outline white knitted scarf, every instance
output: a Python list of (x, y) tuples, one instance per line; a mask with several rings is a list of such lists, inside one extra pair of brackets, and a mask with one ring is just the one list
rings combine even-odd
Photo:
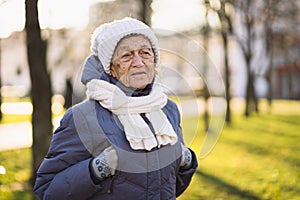
[[(155, 80), (152, 90), (149, 95), (138, 97), (127, 97), (124, 92), (116, 86), (105, 81), (97, 79), (93, 79), (87, 83), (87, 96), (91, 99), (97, 100), (105, 108), (117, 115), (122, 125), (123, 125), (126, 137), (129, 142), (132, 149), (138, 150), (138, 149), (150, 151), (152, 148), (157, 147), (159, 148), (163, 145), (174, 145), (177, 141), (177, 136), (172, 126), (164, 113), (161, 109), (167, 104), (167, 98), (159, 84)], [(155, 133), (153, 133), (148, 125), (140, 115), (141, 113), (145, 113), (154, 128)]]

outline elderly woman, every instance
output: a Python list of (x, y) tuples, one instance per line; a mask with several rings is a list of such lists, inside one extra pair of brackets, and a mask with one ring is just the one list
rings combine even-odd
[(145, 200), (160, 200), (174, 199), (183, 193), (188, 186), (197, 167), (197, 160), (193, 151), (184, 146), (180, 123), (180, 116), (177, 106), (164, 93), (155, 72), (155, 68), (159, 58), (159, 49), (157, 39), (151, 29), (140, 21), (130, 18), (125, 18), (101, 26), (94, 31), (91, 48), (93, 53), (86, 61), (82, 75), (82, 81), (87, 87), (87, 95), (89, 99), (73, 107), (66, 112), (59, 126), (54, 133), (48, 153), (38, 171), (34, 192), (42, 199), (64, 200), (69, 199), (103, 199), (120, 200), (124, 199)]

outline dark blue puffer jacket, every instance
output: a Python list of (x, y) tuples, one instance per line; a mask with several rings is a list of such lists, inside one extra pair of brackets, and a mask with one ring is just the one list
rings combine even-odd
[[(181, 149), (180, 142), (183, 142), (180, 124), (180, 117), (179, 112), (175, 103), (169, 100), (167, 104), (163, 109), (178, 137), (178, 141), (174, 146), (167, 145), (158, 149), (156, 148), (150, 151), (132, 150), (125, 136), (122, 126), (115, 115), (101, 106), (98, 102), (92, 100), (88, 100), (75, 106), (67, 111), (61, 121), (60, 125), (55, 132), (52, 139), (49, 151), (38, 171), (36, 182), (34, 187), (34, 191), (41, 199), (56, 200), (77, 200), (92, 199), (115, 200), (126, 200), (130, 199), (139, 200), (163, 200), (176, 199), (188, 186), (197, 167), (197, 159), (193, 151), (193, 162), (191, 168), (186, 170), (181, 170), (179, 166), (181, 158)], [(98, 184), (93, 182), (89, 168), (89, 164), (92, 158), (97, 155), (110, 145), (113, 145), (117, 151), (118, 157), (118, 167), (114, 176), (108, 178)]]

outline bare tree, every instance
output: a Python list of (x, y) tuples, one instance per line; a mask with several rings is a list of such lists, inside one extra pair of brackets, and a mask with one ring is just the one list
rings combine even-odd
[(143, 1), (138, 0), (141, 4), (140, 17), (143, 22), (149, 26), (151, 26), (152, 9), (151, 7), (152, 1), (153, 0), (141, 0)]
[[(208, 20), (209, 0), (204, 0), (204, 4), (206, 8), (205, 13), (205, 22), (200, 31), (200, 32), (203, 36), (203, 46), (204, 50), (207, 50), (208, 48), (208, 44), (210, 28), (208, 21)], [(204, 119), (204, 130), (207, 131), (209, 130), (209, 121), (208, 104), (208, 100), (210, 95), (209, 92), (207, 84), (204, 84), (203, 90), (204, 106), (204, 111), (203, 115)], [(204, 56), (202, 61), (203, 67), (203, 78), (205, 79), (207, 78), (208, 64), (207, 56)]]
[(226, 104), (227, 102), (226, 110), (226, 114), (225, 118), (226, 122), (230, 123), (231, 121), (231, 115), (230, 102), (231, 98), (230, 87), (230, 74), (228, 58), (229, 57), (228, 48), (228, 44), (229, 36), (233, 34), (232, 26), (232, 22), (230, 17), (228, 13), (226, 13), (225, 6), (230, 3), (228, 3), (227, 0), (221, 0), (220, 3), (220, 8), (217, 10), (215, 10), (217, 13), (219, 17), (221, 23), (220, 25), (222, 40), (223, 42), (224, 56), (225, 80)]
[(265, 76), (268, 83), (268, 92), (267, 97), (269, 105), (269, 108), (271, 108), (272, 102), (272, 92), (271, 75), (273, 67), (273, 37), (274, 39), (272, 27), (275, 17), (275, 8), (277, 7), (278, 1), (276, 0), (266, 0), (264, 5), (265, 15), (265, 21), (264, 25), (265, 29), (265, 46), (268, 53), (270, 59), (269, 66), (268, 68)]
[(224, 63), (225, 73), (224, 77), (225, 81), (226, 104), (226, 114), (225, 119), (227, 123), (231, 123), (231, 115), (230, 102), (231, 98), (230, 87), (230, 70), (228, 58), (229, 58), (228, 47), (229, 36), (233, 34), (232, 25), (232, 21), (230, 16), (227, 12), (226, 14), (225, 6), (230, 4), (228, 0), (220, 0), (219, 2), (219, 6), (214, 6), (209, 2), (211, 1), (207, 0), (205, 2), (207, 9), (211, 9), (212, 11), (216, 12), (219, 18), (220, 22), (220, 32), (223, 43), (224, 57)]
[(254, 85), (255, 77), (253, 70), (251, 68), (251, 62), (253, 58), (253, 44), (255, 37), (255, 17), (257, 14), (255, 4), (256, 1), (250, 0), (230, 0), (235, 7), (238, 12), (241, 22), (240, 26), (245, 29), (244, 30), (243, 34), (237, 36), (240, 45), (243, 53), (246, 64), (247, 77), (246, 88), (246, 105), (244, 114), (247, 118), (250, 114), (254, 110), (258, 113), (258, 102), (256, 94)]
[[(300, 3), (296, 1), (274, 0), (261, 1), (263, 2), (260, 13), (261, 13), (261, 19), (263, 23), (265, 38), (265, 46), (267, 54), (270, 59), (269, 65), (264, 75), (268, 83), (268, 91), (267, 98), (269, 103), (269, 107), (271, 108), (273, 95), (273, 91), (271, 79), (274, 66), (274, 52), (275, 48), (279, 49), (279, 48), (285, 52), (284, 55), (287, 55), (289, 51), (293, 45), (298, 46), (297, 39), (289, 43), (292, 37), (291, 36), (295, 35), (295, 29), (298, 25), (298, 21), (297, 17), (299, 12), (299, 7)], [(284, 24), (284, 27), (275, 27), (280, 24)], [(278, 37), (280, 37), (280, 43), (276, 42)]]
[(33, 105), (32, 123), (33, 141), (32, 149), (33, 161), (33, 167), (31, 179), (31, 183), (33, 184), (36, 176), (36, 172), (48, 150), (50, 142), (52, 130), (51, 115), (51, 95), (52, 97), (50, 79), (49, 75), (47, 71), (46, 62), (46, 42), (42, 39), (40, 27), (38, 19), (38, 11), (37, 6), (38, 0), (26, 0), (25, 5), (26, 17), (25, 30), (26, 28), (27, 50), (28, 62), (30, 70), (31, 86), (31, 98)]

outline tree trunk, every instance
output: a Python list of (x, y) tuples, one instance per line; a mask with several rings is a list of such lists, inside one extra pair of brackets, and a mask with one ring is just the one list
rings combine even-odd
[[(206, 132), (209, 131), (209, 121), (208, 100), (210, 96), (207, 84), (205, 84), (203, 89), (204, 107), (204, 115), (203, 113), (204, 121), (204, 129)], [(206, 11), (205, 14), (205, 24), (203, 27), (203, 49), (207, 51), (208, 51), (208, 47), (209, 35), (210, 29), (208, 21), (209, 2), (208, 0), (205, 0)], [(208, 69), (208, 60), (207, 56), (204, 56), (203, 61), (203, 73), (204, 79), (207, 79)], [(206, 83), (206, 81), (203, 82)]]
[[(247, 78), (246, 91), (246, 95), (245, 99), (246, 99), (245, 109), (245, 113), (244, 113), (246, 117), (250, 116), (250, 98), (251, 96), (250, 91), (251, 75), (250, 73), (252, 72), (247, 72)], [(249, 71), (249, 69), (246, 70)]]
[[(205, 84), (203, 89), (204, 105), (204, 115), (203, 113), (204, 121), (204, 125), (205, 131), (209, 131), (209, 113), (208, 108), (209, 110), (209, 105), (208, 100), (210, 96), (209, 91), (207, 85), (207, 84)], [(203, 36), (204, 36), (203, 47), (206, 50), (208, 50), (209, 32), (208, 27), (208, 23), (205, 28)], [(203, 64), (204, 68), (203, 73), (204, 78), (207, 79), (208, 75), (208, 60), (207, 56), (204, 56), (203, 60)], [(206, 81), (204, 82), (206, 83)]]
[(272, 81), (273, 61), (273, 35), (272, 24), (273, 26), (275, 15), (274, 17), (275, 12), (274, 12), (277, 6), (277, 1), (270, 0), (266, 0), (265, 3), (265, 7), (267, 11), (266, 14), (266, 19), (264, 24), (265, 30), (265, 42), (266, 50), (269, 55), (270, 62), (268, 68), (267, 72), (265, 77), (268, 84), (267, 98), (268, 104), (268, 109), (269, 113), (271, 112), (272, 108), (272, 102), (273, 96), (272, 94), (273, 90), (272, 85)]
[(269, 53), (270, 57), (270, 61), (267, 74), (266, 75), (266, 80), (268, 84), (267, 98), (268, 102), (269, 109), (268, 109), (270, 114), (272, 107), (273, 92), (272, 83), (272, 78), (271, 80), (273, 69), (273, 49), (272, 45), (273, 37), (273, 33), (272, 33), (268, 31), (267, 33), (269, 33), (267, 37), (267, 50)]
[(230, 16), (227, 15), (225, 9), (225, 2), (224, 0), (220, 2), (221, 6), (221, 7), (217, 12), (219, 17), (221, 21), (221, 34), (223, 42), (224, 56), (225, 76), (225, 82), (226, 102), (226, 114), (225, 119), (227, 123), (230, 123), (231, 121), (231, 115), (230, 102), (231, 98), (230, 87), (230, 74), (228, 58), (228, 35), (232, 34), (232, 25), (231, 21)]
[(139, 0), (139, 1), (141, 4), (140, 15), (141, 21), (142, 21), (150, 27), (151, 27), (151, 22), (152, 10), (151, 6), (152, 2), (152, 0)]
[(242, 47), (246, 63), (247, 73), (246, 97), (246, 102), (245, 113), (244, 113), (246, 117), (250, 116), (251, 111), (254, 110), (258, 113), (258, 103), (255, 92), (254, 83), (254, 76), (251, 70), (251, 61), (253, 53), (252, 45), (253, 37), (252, 30), (254, 27), (254, 17), (250, 12), (251, 6), (252, 8), (251, 3), (254, 3), (250, 0), (247, 0), (245, 5), (246, 5), (244, 9), (245, 15), (245, 23), (247, 35), (246, 46)]
[(51, 98), (52, 94), (49, 73), (48, 75), (46, 64), (46, 42), (42, 40), (41, 36), (41, 32), (38, 19), (38, 13), (37, 4), (38, 0), (26, 0), (25, 4), (26, 14), (26, 21), (25, 26), (26, 32), (27, 46), (27, 50), (28, 62), (30, 70), (31, 86), (31, 98), (33, 106), (32, 123), (33, 142), (32, 149), (33, 161), (31, 181), (33, 185), (36, 177), (36, 172), (48, 150), (50, 142), (52, 130), (52, 125), (51, 118), (52, 120), (51, 105)]
[(65, 99), (64, 108), (68, 109), (68, 108), (72, 107), (73, 103), (73, 87), (72, 83), (71, 78), (67, 78), (65, 82), (66, 84), (66, 89), (64, 97)]
[[(254, 77), (250, 69), (250, 66), (248, 66), (247, 69), (247, 77), (246, 94), (246, 100), (245, 115), (246, 117), (250, 116), (250, 114), (254, 109), (257, 113), (258, 111), (258, 104), (255, 92), (254, 83)], [(248, 62), (247, 65), (250, 65)]]
[(226, 101), (227, 105), (226, 106), (226, 114), (225, 119), (227, 123), (230, 123), (231, 121), (231, 116), (230, 101), (231, 97), (230, 90), (230, 80), (229, 82), (230, 76), (228, 60), (228, 40), (226, 32), (222, 31), (222, 36), (224, 48), (224, 55), (225, 73), (225, 83)]

